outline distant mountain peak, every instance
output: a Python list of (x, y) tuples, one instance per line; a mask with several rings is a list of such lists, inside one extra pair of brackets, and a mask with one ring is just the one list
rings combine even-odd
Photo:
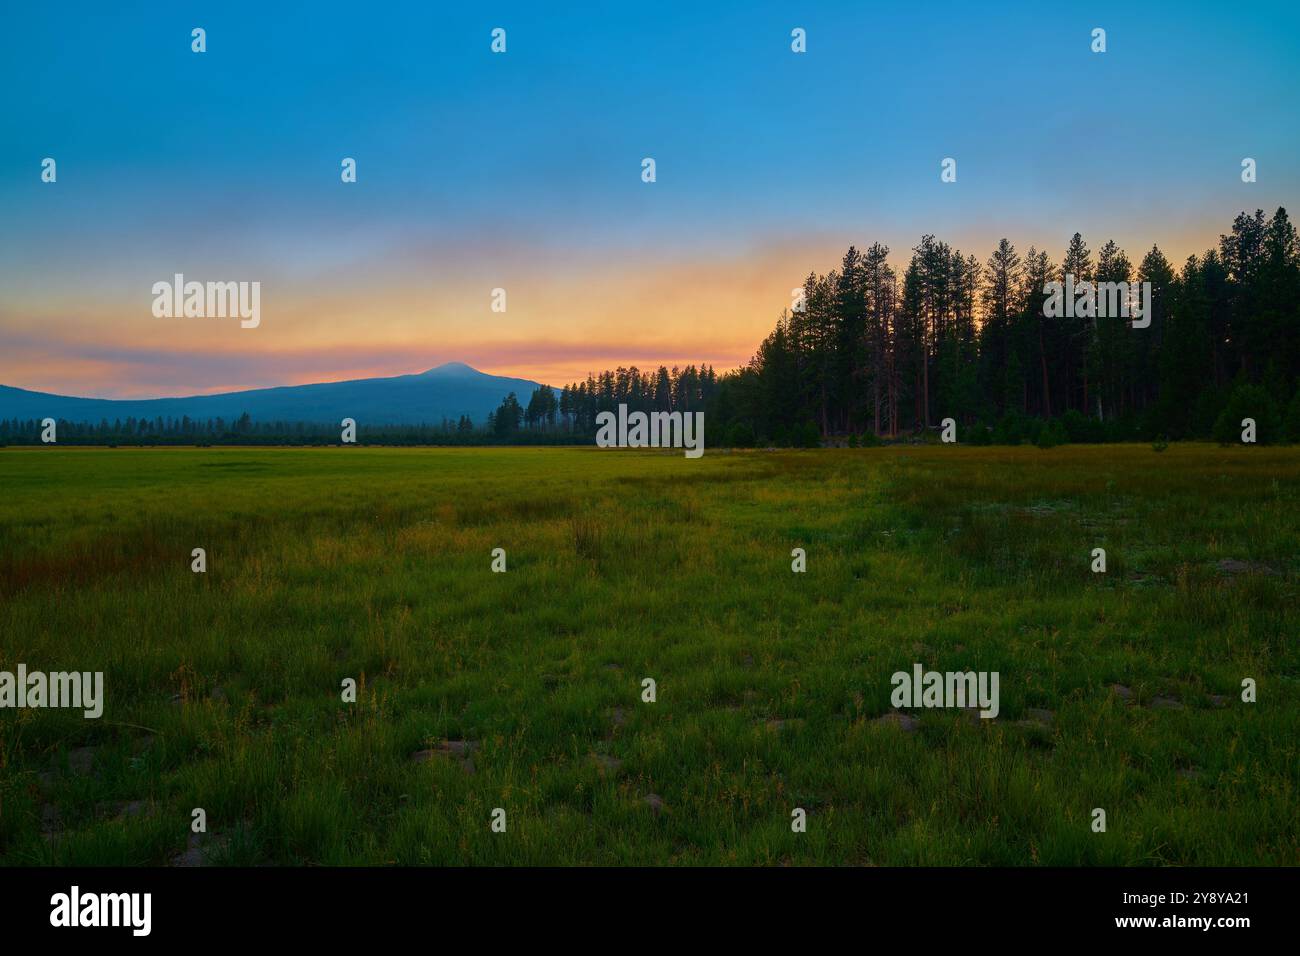
[(436, 375), (459, 374), (469, 374), (480, 375), (485, 374), (462, 362), (456, 361), (451, 361), (429, 369), (420, 374), (427, 376)]
[(171, 398), (114, 400), (69, 397), (0, 386), (0, 419), (40, 420), (47, 416), (81, 423), (126, 417), (223, 418), (233, 422), (246, 412), (256, 421), (313, 422), (337, 422), (346, 417), (374, 425), (436, 423), (445, 418), (453, 422), (467, 414), (473, 421), (482, 423), (511, 391), (524, 400), (540, 383), (481, 372), (462, 362), (449, 362), (420, 373), (377, 378), (252, 389), (216, 394)]

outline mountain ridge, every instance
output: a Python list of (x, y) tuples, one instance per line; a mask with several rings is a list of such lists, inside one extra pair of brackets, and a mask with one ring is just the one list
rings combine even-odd
[(444, 419), (457, 420), (464, 414), (480, 425), (512, 390), (523, 405), (540, 384), (530, 380), (486, 374), (462, 362), (448, 362), (421, 372), (394, 376), (255, 388), (201, 395), (139, 399), (108, 399), (58, 395), (0, 384), (0, 418), (25, 420), (49, 417), (74, 422), (95, 422), (129, 417), (148, 418), (237, 419), (246, 412), (253, 420), (335, 424), (347, 416), (362, 424), (389, 425), (435, 424)]

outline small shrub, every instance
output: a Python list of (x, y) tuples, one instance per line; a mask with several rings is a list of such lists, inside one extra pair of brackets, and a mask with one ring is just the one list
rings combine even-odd
[(754, 431), (751, 425), (747, 423), (739, 422), (732, 425), (728, 434), (728, 446), (736, 448), (749, 448), (754, 447), (756, 440)]
[(1265, 390), (1261, 386), (1245, 383), (1235, 386), (1226, 406), (1215, 421), (1213, 432), (1213, 439), (1221, 444), (1235, 444), (1241, 441), (1242, 421), (1247, 418), (1254, 418), (1256, 425), (1256, 443), (1269, 444), (1279, 438), (1278, 416), (1275, 405)]
[(1298, 390), (1288, 406), (1284, 423), (1284, 435), (1286, 440), (1293, 443), (1300, 443), (1300, 390)]
[(1042, 425), (1036, 438), (1035, 444), (1040, 448), (1046, 449), (1069, 443), (1069, 436), (1061, 420), (1053, 418)]
[(797, 447), (808, 448), (816, 448), (821, 446), (821, 434), (814, 422), (807, 422), (802, 426), (796, 429), (796, 433), (792, 444)]

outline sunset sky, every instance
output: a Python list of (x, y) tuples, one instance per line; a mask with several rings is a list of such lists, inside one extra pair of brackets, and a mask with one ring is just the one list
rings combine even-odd
[[(1001, 4), (995, 14), (940, 4), (624, 4), (552, 11), (554, 5), (225, 3), (11, 5), (0, 19), (0, 384), (80, 396), (149, 397), (415, 372), (450, 360), (559, 385), (605, 367), (708, 362), (723, 370), (746, 362), (809, 270), (829, 271), (849, 244), (887, 243), (898, 265), (926, 232), (984, 260), (1003, 234), (1022, 252), (1035, 243), (1057, 260), (1076, 229), (1094, 250), (1113, 237), (1136, 262), (1155, 241), (1175, 264), (1215, 243), (1241, 209), (1300, 207), (1300, 4)], [(237, 319), (155, 319), (151, 286), (178, 273), (189, 279), (261, 281), (261, 327), (241, 330)], [(357, 159), (358, 183), (340, 182), (341, 158)], [(1240, 182), (1242, 157), (1258, 161), (1258, 183)], [(808, 53), (791, 53), (790, 30), (807, 29)], [(957, 183), (939, 181), (942, 158), (958, 160)], [(207, 53), (191, 53), (191, 28), (207, 29)], [(1107, 29), (1107, 53), (1090, 52), (1092, 28)], [(508, 312), (490, 311), (492, 288), (507, 289)], [(492, 28), (507, 30), (507, 53), (490, 52)], [(40, 182), (42, 158), (57, 160), (57, 183)], [(656, 159), (657, 183), (641, 182), (642, 157)]]

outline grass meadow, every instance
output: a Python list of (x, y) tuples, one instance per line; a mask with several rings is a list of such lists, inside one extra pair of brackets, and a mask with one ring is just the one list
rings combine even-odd
[[(65, 710), (0, 710), (0, 864), (178, 865), (411, 864), (1294, 865), (1300, 862), (1300, 601), (1300, 448), (1129, 445), (995, 448), (904, 446), (856, 450), (667, 452), (583, 449), (0, 448), (0, 669), (104, 671), (106, 705), (98, 721)], [(891, 673), (925, 668), (1000, 672), (1001, 714), (993, 721), (939, 708), (890, 717)], [(807, 573), (792, 573), (792, 548), (806, 549)], [(1089, 570), (1095, 547), (1107, 550), (1107, 573)], [(207, 573), (191, 572), (192, 549), (206, 549)], [(355, 704), (340, 700), (344, 678), (360, 685)], [(205, 810), (207, 833), (191, 833), (192, 809)], [(1257, 681), (1258, 702), (1240, 700), (1245, 677)], [(493, 548), (506, 549), (507, 572), (491, 571)], [(1106, 833), (1092, 832), (1092, 808), (1106, 810)], [(807, 811), (807, 832), (792, 832), (793, 809)], [(657, 681), (657, 701), (641, 701), (645, 677)], [(506, 833), (489, 826), (496, 807), (506, 810)]]

